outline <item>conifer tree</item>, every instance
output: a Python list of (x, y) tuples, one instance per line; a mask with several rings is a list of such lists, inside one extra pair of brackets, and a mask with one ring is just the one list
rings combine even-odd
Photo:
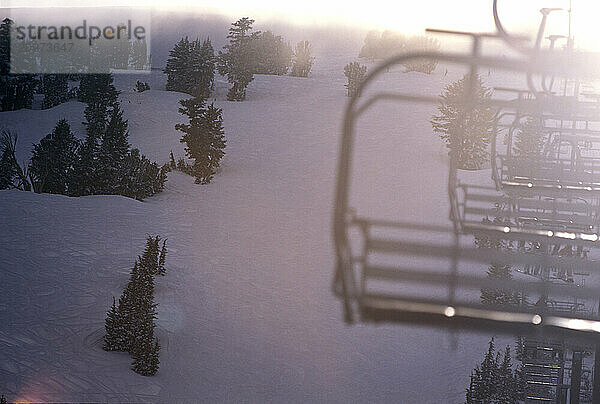
[(190, 170), (196, 178), (196, 183), (207, 184), (211, 181), (213, 177), (220, 165), (220, 160), (225, 154), (224, 150), (226, 145), (222, 120), (222, 110), (216, 107), (212, 104), (206, 107), (203, 99), (196, 98), (179, 101), (182, 106), (179, 111), (189, 117), (189, 124), (178, 124), (174, 127), (184, 133), (180, 141), (186, 144), (186, 152), (188, 156), (195, 160)]
[(114, 180), (118, 179), (118, 174), (129, 151), (130, 146), (128, 142), (128, 138), (127, 121), (123, 119), (123, 114), (118, 105), (119, 104), (115, 104), (110, 112), (110, 117), (107, 125), (101, 135), (98, 150), (98, 167), (96, 187), (97, 187), (97, 192), (105, 194), (114, 194), (119, 192), (120, 188), (120, 184)]
[(308, 77), (313, 65), (314, 59), (311, 54), (311, 47), (309, 41), (305, 40), (300, 42), (296, 46), (294, 56), (292, 64), (292, 68), (291, 75), (299, 77)]
[(468, 392), (468, 397), (474, 403), (491, 404), (495, 398), (498, 388), (498, 364), (494, 354), (494, 339), (492, 338), (489, 343), (487, 352), (481, 364), (474, 369), (473, 381)]
[(252, 44), (254, 40), (258, 37), (259, 32), (251, 32), (254, 20), (245, 17), (232, 24), (227, 37), (230, 41), (229, 44), (224, 46), (225, 52), (220, 51), (217, 60), (217, 69), (220, 74), (226, 76), (228, 81), (232, 86), (228, 92), (227, 97), (228, 101), (243, 101), (246, 97), (246, 89), (250, 82), (254, 79), (253, 74), (255, 69), (256, 57)]
[(138, 341), (137, 344), (136, 352), (133, 357), (134, 359), (132, 364), (132, 368), (135, 372), (144, 376), (152, 376), (156, 374), (158, 370), (160, 361), (159, 360), (159, 354), (160, 346), (158, 341), (156, 338), (149, 340), (147, 337)]
[(512, 404), (516, 402), (517, 398), (516, 391), (515, 378), (513, 374), (511, 358), (510, 347), (506, 346), (502, 361), (499, 365), (498, 372), (498, 385), (496, 403), (499, 404)]
[(163, 241), (160, 253), (158, 265), (157, 274), (160, 275), (164, 276), (166, 272), (165, 265), (167, 251), (166, 244), (167, 239), (163, 240)]
[(31, 187), (30, 183), (27, 177), (27, 171), (21, 167), (16, 158), (16, 147), (18, 138), (17, 134), (7, 130), (3, 130), (0, 134), (0, 189), (8, 189), (13, 188), (21, 190), (30, 191)]
[(103, 349), (107, 351), (122, 351), (126, 350), (126, 343), (125, 338), (126, 334), (125, 329), (125, 325), (123, 321), (123, 315), (117, 307), (114, 296), (113, 299), (113, 303), (107, 314), (107, 317), (105, 321), (105, 329), (104, 344)]
[(140, 153), (138, 149), (131, 149), (128, 153), (118, 171), (114, 182), (119, 185), (116, 194), (140, 200), (158, 193), (164, 189), (164, 185), (167, 179), (166, 173), (167, 173), (166, 167), (159, 168), (156, 162), (152, 162), (145, 156)]
[(158, 235), (155, 237), (148, 236), (146, 242), (146, 246), (142, 256), (140, 260), (140, 264), (144, 267), (144, 270), (153, 275), (157, 274), (159, 266), (159, 254), (160, 256), (159, 245), (160, 239)]
[(44, 95), (44, 99), (42, 104), (42, 108), (45, 109), (51, 108), (69, 100), (70, 96), (68, 85), (68, 76), (64, 74), (47, 74), (42, 76), (41, 85), (42, 83), (42, 91)]
[(515, 140), (513, 150), (514, 155), (521, 158), (527, 162), (531, 162), (538, 161), (542, 156), (543, 148), (547, 135), (539, 129), (542, 125), (542, 121), (540, 118), (528, 117), (523, 124), (519, 126), (515, 133)]
[(487, 352), (481, 364), (474, 369), (471, 376), (471, 382), (469, 387), (466, 392), (466, 404), (512, 404), (524, 399), (522, 381), (520, 379), (519, 370), (513, 372), (510, 348), (506, 346), (503, 357), (499, 351), (495, 353), (494, 342), (493, 337), (489, 343)]
[[(31, 62), (23, 52), (18, 59), (21, 63), (17, 66), (13, 66), (11, 74), (11, 63), (10, 48), (12, 28), (14, 23), (10, 18), (4, 18), (0, 24), (0, 111), (8, 111), (26, 108), (31, 108), (34, 94), (38, 81), (35, 75), (26, 73), (32, 71)], [(15, 72), (24, 72), (20, 74), (15, 74)]]
[(257, 35), (252, 44), (256, 57), (254, 74), (282, 75), (286, 75), (291, 65), (291, 60), (293, 55), (293, 51), (290, 45), (284, 41), (281, 36), (277, 36), (270, 31), (266, 31)]
[(66, 194), (69, 180), (76, 160), (76, 156), (79, 146), (79, 142), (73, 134), (67, 121), (63, 119), (59, 121), (52, 132), (41, 140), (39, 144), (34, 145), (30, 164), (29, 173), (35, 191), (41, 193), (47, 193)]
[(84, 113), (86, 119), (84, 123), (87, 133), (85, 140), (79, 149), (78, 156), (69, 185), (70, 195), (77, 196), (97, 194), (101, 188), (98, 183), (100, 174), (100, 165), (99, 161), (100, 143), (110, 116), (109, 112), (113, 109), (117, 103), (118, 92), (113, 85), (113, 77), (109, 74), (87, 74), (82, 76), (78, 92), (79, 100), (87, 104)]
[(174, 47), (169, 53), (169, 57), (167, 60), (165, 69), (163, 71), (167, 76), (167, 83), (165, 89), (168, 91), (177, 91), (187, 93), (193, 86), (193, 79), (191, 71), (192, 61), (191, 59), (192, 45), (187, 36), (176, 43)]
[(359, 93), (360, 85), (364, 79), (367, 71), (367, 67), (357, 62), (351, 62), (346, 65), (344, 69), (344, 74), (348, 81), (345, 86), (347, 89), (347, 96), (351, 97)]
[[(198, 53), (197, 64), (197, 68), (194, 73), (196, 78), (195, 89), (193, 94), (197, 97), (208, 98), (213, 90), (214, 88), (215, 64), (215, 56), (214, 51), (209, 37), (203, 41)], [(196, 44), (199, 44), (199, 40), (196, 40)]]
[[(492, 90), (484, 86), (482, 79), (478, 74), (472, 81), (469, 75), (465, 75), (463, 78), (447, 86), (440, 96), (439, 115), (433, 115), (431, 122), (434, 130), (446, 144), (450, 155), (457, 163), (459, 169), (475, 170), (483, 168), (489, 156), (488, 147), (493, 134), (495, 114), (494, 109), (487, 104), (492, 95)], [(467, 92), (472, 85), (472, 93)]]
[(3, 395), (1, 395), (0, 398), (0, 404), (7, 404), (7, 400), (5, 396)]

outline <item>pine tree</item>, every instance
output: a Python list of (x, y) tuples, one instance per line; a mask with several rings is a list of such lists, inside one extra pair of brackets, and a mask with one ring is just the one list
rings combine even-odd
[(127, 342), (125, 341), (126, 335), (123, 315), (116, 305), (115, 299), (113, 296), (113, 303), (110, 309), (107, 313), (107, 316), (105, 322), (105, 329), (106, 333), (104, 337), (104, 344), (103, 349), (107, 351), (123, 351), (127, 350)]
[[(36, 76), (32, 74), (23, 74), (32, 71), (31, 61), (22, 54), (16, 59), (21, 63), (12, 66), (13, 68), (11, 74), (11, 53), (10, 49), (12, 28), (14, 23), (10, 18), (4, 18), (0, 24), (0, 111), (9, 111), (27, 108), (31, 108), (35, 90), (38, 85), (38, 81)], [(23, 72), (20, 74), (15, 74), (15, 72)]]
[[(435, 133), (439, 134), (450, 150), (449, 154), (457, 163), (459, 169), (475, 170), (483, 168), (489, 156), (488, 147), (493, 134), (494, 127), (495, 111), (487, 104), (492, 95), (491, 89), (485, 87), (481, 78), (477, 75), (474, 80), (470, 80), (470, 76), (466, 74), (463, 78), (447, 86), (440, 96), (441, 100), (438, 109), (440, 114), (433, 116), (431, 122)], [(468, 88), (472, 85), (472, 98), (469, 97)]]
[[(505, 305), (515, 305), (519, 304), (518, 293), (509, 290), (485, 288), (481, 290), (481, 301), (483, 304), (500, 306)], [(510, 266), (497, 263), (492, 263), (489, 267), (487, 274), (488, 278), (508, 280), (512, 278), (511, 270)]]
[(524, 400), (524, 381), (521, 368), (513, 373), (510, 347), (506, 346), (503, 357), (499, 351), (495, 353), (494, 342), (493, 337), (489, 343), (488, 350), (481, 364), (476, 367), (471, 375), (471, 382), (469, 387), (466, 391), (466, 404), (512, 404)]
[(81, 79), (78, 90), (78, 97), (79, 101), (88, 104), (88, 107), (97, 107), (100, 111), (104, 111), (115, 104), (117, 101), (119, 93), (115, 88), (113, 84), (113, 74), (87, 74), (81, 75)]
[(158, 235), (155, 237), (147, 236), (146, 245), (145, 249), (141, 258), (140, 263), (143, 266), (144, 270), (153, 275), (155, 275), (158, 273), (159, 263), (159, 254), (160, 256), (159, 245), (160, 239)]
[(167, 60), (165, 69), (163, 71), (167, 76), (167, 83), (165, 89), (168, 91), (177, 91), (187, 93), (193, 86), (193, 78), (191, 74), (191, 67), (192, 63), (191, 58), (192, 45), (187, 36), (179, 41), (169, 53), (169, 57)]
[(506, 346), (502, 362), (499, 364), (498, 373), (498, 386), (495, 404), (511, 404), (515, 403), (517, 398), (516, 391), (515, 377), (513, 376), (510, 347)]
[(140, 153), (138, 149), (133, 149), (128, 152), (116, 175), (115, 183), (119, 185), (116, 194), (140, 200), (143, 200), (147, 197), (154, 195), (162, 191), (167, 178), (167, 170), (165, 165), (160, 169), (155, 162), (151, 162), (148, 158)]
[(344, 69), (344, 74), (347, 78), (348, 82), (345, 86), (347, 89), (347, 96), (351, 97), (358, 93), (359, 96), (359, 89), (361, 84), (365, 77), (367, 71), (367, 67), (357, 62), (351, 62), (346, 65)]
[(311, 56), (311, 47), (309, 41), (300, 41), (296, 46), (294, 56), (292, 64), (292, 68), (291, 75), (299, 77), (307, 77), (310, 73), (315, 58)]
[(512, 150), (515, 156), (522, 158), (522, 160), (528, 163), (539, 161), (542, 155), (544, 145), (547, 135), (541, 131), (542, 121), (540, 118), (528, 117), (522, 125), (518, 126), (515, 135), (515, 142)]
[(110, 112), (110, 118), (106, 127), (101, 135), (98, 151), (98, 169), (96, 181), (96, 192), (106, 194), (118, 194), (121, 189), (121, 185), (117, 180), (118, 174), (129, 151), (130, 146), (128, 140), (127, 121), (123, 119), (123, 114), (118, 105), (119, 104), (115, 104)]
[(492, 338), (489, 343), (488, 350), (481, 364), (474, 369), (471, 385), (467, 392), (467, 397), (472, 403), (485, 404), (492, 404), (496, 396), (498, 388), (498, 364), (494, 354), (494, 339)]
[(0, 189), (8, 189), (13, 188), (21, 190), (30, 191), (31, 187), (30, 183), (27, 177), (27, 171), (21, 167), (16, 158), (16, 147), (18, 138), (17, 134), (7, 130), (3, 130), (0, 134)]
[(166, 272), (165, 265), (167, 251), (166, 244), (167, 239), (163, 240), (163, 241), (160, 253), (157, 271), (157, 274), (160, 275), (164, 276)]
[(290, 45), (284, 41), (281, 36), (277, 36), (270, 31), (266, 31), (257, 35), (252, 44), (256, 57), (254, 74), (282, 75), (286, 75), (291, 65), (291, 60), (293, 55), (293, 51)]
[(79, 142), (73, 134), (67, 121), (63, 119), (59, 121), (52, 132), (41, 140), (39, 144), (34, 145), (29, 169), (29, 173), (35, 191), (41, 193), (46, 193), (67, 194), (68, 182), (73, 170), (77, 153), (79, 146)]
[(178, 124), (174, 127), (184, 133), (180, 141), (186, 144), (186, 152), (188, 156), (194, 160), (191, 171), (196, 178), (196, 183), (207, 184), (211, 181), (213, 177), (220, 165), (220, 160), (225, 154), (224, 150), (226, 145), (222, 120), (222, 110), (216, 107), (212, 104), (206, 107), (203, 99), (196, 98), (179, 101), (182, 106), (179, 111), (189, 117), (189, 124)]
[[(215, 56), (213, 48), (209, 38), (206, 38), (199, 49), (197, 61), (197, 68), (194, 72), (196, 80), (194, 92), (192, 95), (203, 98), (208, 98), (214, 88), (215, 64)], [(198, 39), (195, 43), (199, 44)]]
[(159, 356), (160, 346), (157, 339), (149, 339), (148, 335), (147, 337), (138, 341), (135, 355), (133, 357), (134, 359), (132, 364), (132, 368), (135, 372), (144, 376), (152, 376), (157, 373), (159, 366)]
[(255, 69), (256, 57), (252, 44), (254, 40), (259, 36), (260, 32), (251, 32), (254, 20), (245, 17), (232, 24), (227, 37), (230, 41), (229, 44), (224, 46), (225, 52), (220, 51), (217, 60), (217, 69), (221, 75), (226, 75), (229, 83), (233, 84), (228, 93), (226, 98), (230, 101), (243, 101), (246, 97), (246, 89), (250, 82), (254, 79), (253, 74)]
[(5, 396), (3, 395), (1, 395), (0, 398), (0, 404), (7, 404), (7, 400)]
[(9, 18), (4, 18), (0, 24), (0, 76), (8, 76), (10, 69), (10, 44), (11, 38), (12, 26), (14, 22)]
[(42, 76), (42, 91), (44, 95), (44, 99), (42, 104), (42, 108), (45, 109), (51, 108), (69, 100), (70, 96), (68, 85), (68, 76), (64, 74), (47, 74)]
[(74, 196), (90, 195), (99, 193), (102, 184), (97, 183), (101, 174), (99, 161), (100, 143), (110, 117), (110, 111), (117, 105), (118, 92), (113, 85), (113, 78), (111, 74), (87, 74), (82, 76), (78, 92), (79, 100), (87, 104), (84, 112), (87, 135), (79, 151), (78, 156), (69, 185), (69, 195)]

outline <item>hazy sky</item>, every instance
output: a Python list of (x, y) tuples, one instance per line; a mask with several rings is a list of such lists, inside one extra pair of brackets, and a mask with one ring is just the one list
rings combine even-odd
[[(255, 18), (268, 17), (284, 18), (300, 23), (317, 23), (324, 24), (334, 22), (357, 24), (370, 28), (393, 29), (401, 31), (421, 31), (427, 27), (431, 27), (483, 31), (493, 30), (493, 21), (491, 15), (491, 0), (395, 0), (344, 1), (306, 0), (299, 2), (276, 0), (130, 0), (123, 1), (109, 0), (101, 2), (97, 0), (0, 0), (0, 5), (11, 7), (33, 6), (37, 7), (60, 6), (91, 6), (124, 5), (147, 6), (168, 9), (190, 9), (215, 11), (235, 16), (250, 15)], [(500, 15), (506, 26), (514, 30), (535, 32), (541, 16), (538, 10), (543, 7), (552, 7), (569, 8), (569, 0), (499, 0)], [(573, 0), (573, 32), (579, 45), (588, 48), (600, 49), (600, 30), (597, 23), (600, 12), (600, 2), (593, 0)], [(567, 34), (568, 20), (566, 12), (556, 12), (551, 15), (548, 32), (559, 34)]]

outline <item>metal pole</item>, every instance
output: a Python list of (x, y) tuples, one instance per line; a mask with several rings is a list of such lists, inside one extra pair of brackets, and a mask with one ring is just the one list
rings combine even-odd
[(581, 351), (574, 351), (573, 354), (571, 373), (571, 378), (570, 399), (569, 404), (579, 404), (580, 388), (581, 383), (582, 361), (582, 356), (583, 356)]

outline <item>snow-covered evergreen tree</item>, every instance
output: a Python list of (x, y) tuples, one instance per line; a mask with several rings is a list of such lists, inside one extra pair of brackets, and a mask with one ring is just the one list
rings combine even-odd
[(193, 64), (191, 59), (192, 45), (187, 36), (186, 36), (174, 45), (174, 47), (169, 53), (169, 57), (167, 60), (165, 69), (163, 71), (167, 76), (167, 81), (165, 89), (168, 91), (177, 91), (186, 93), (190, 91), (193, 83), (192, 70), (191, 66)]
[(29, 169), (29, 174), (35, 191), (41, 193), (47, 193), (66, 194), (69, 180), (73, 170), (79, 146), (79, 142), (73, 134), (67, 121), (63, 119), (59, 121), (51, 133), (40, 140), (40, 143), (33, 146), (32, 156)]
[(290, 45), (280, 36), (274, 34), (270, 31), (266, 31), (257, 35), (252, 44), (256, 57), (254, 74), (283, 75), (287, 74), (291, 64), (291, 60), (293, 55), (293, 51)]
[(78, 92), (79, 100), (87, 104), (84, 113), (86, 119), (84, 123), (87, 134), (83, 143), (79, 149), (78, 158), (71, 177), (69, 187), (69, 194), (73, 196), (91, 195), (99, 193), (98, 179), (100, 168), (99, 158), (100, 143), (110, 117), (110, 112), (117, 103), (118, 92), (113, 85), (113, 77), (109, 74), (87, 74), (82, 76)]
[(98, 151), (98, 168), (96, 184), (97, 192), (104, 194), (118, 194), (121, 188), (121, 184), (117, 180), (119, 172), (128, 154), (130, 146), (128, 142), (128, 138), (127, 121), (123, 119), (123, 114), (118, 105), (116, 103), (110, 111), (110, 117), (106, 127), (101, 135)]
[(494, 339), (492, 338), (489, 343), (487, 352), (482, 363), (475, 368), (471, 385), (467, 393), (467, 397), (471, 400), (472, 403), (491, 404), (493, 403), (497, 393), (498, 387), (498, 364), (495, 356), (494, 343)]
[(508, 345), (505, 349), (503, 357), (499, 351), (495, 353), (494, 338), (492, 338), (489, 343), (487, 352), (481, 364), (476, 367), (472, 373), (470, 385), (466, 392), (466, 404), (514, 404), (523, 399), (523, 394), (521, 390), (518, 371), (513, 371), (511, 354)]
[(42, 105), (43, 109), (51, 108), (67, 101), (68, 101), (71, 95), (68, 86), (68, 76), (64, 74), (47, 74), (42, 76), (41, 82), (42, 92), (44, 95), (44, 99)]
[[(439, 115), (434, 115), (431, 120), (433, 131), (439, 135), (448, 147), (451, 158), (455, 159), (460, 169), (475, 170), (483, 168), (489, 157), (488, 149), (494, 129), (495, 110), (487, 104), (492, 95), (492, 90), (485, 86), (480, 76), (476, 75), (471, 84), (470, 74), (455, 82), (448, 85), (440, 96)], [(472, 86), (472, 93), (468, 93), (469, 86)]]
[(517, 401), (516, 382), (514, 374), (513, 375), (510, 347), (506, 346), (502, 362), (499, 363), (498, 368), (498, 387), (495, 404), (513, 404)]
[(13, 188), (27, 191), (31, 190), (31, 186), (28, 177), (26, 169), (23, 169), (16, 159), (16, 147), (18, 138), (17, 134), (7, 130), (3, 130), (0, 134), (0, 189), (9, 189)]
[(259, 32), (251, 32), (254, 20), (245, 17), (233, 23), (228, 35), (229, 44), (224, 46), (224, 52), (220, 50), (217, 59), (217, 69), (220, 74), (226, 76), (228, 81), (232, 86), (228, 92), (227, 99), (231, 101), (243, 101), (246, 97), (246, 89), (250, 82), (254, 79), (253, 74), (255, 68), (256, 58), (255, 51), (252, 45), (253, 41), (258, 37)]
[(1, 395), (0, 398), (0, 404), (7, 404), (7, 400), (5, 396), (3, 395)]
[(10, 49), (11, 37), (14, 22), (9, 18), (4, 18), (0, 24), (0, 111), (9, 111), (27, 108), (31, 108), (35, 90), (39, 84), (36, 75), (30, 74), (15, 74), (15, 72), (28, 72), (32, 71), (31, 61), (23, 52), (18, 59), (19, 64), (17, 66), (13, 65), (13, 74), (9, 74), (11, 71)]
[(314, 62), (314, 58), (311, 54), (311, 46), (309, 41), (305, 40), (300, 42), (296, 45), (293, 59), (292, 66), (291, 75), (299, 77), (308, 77), (312, 68)]
[(167, 240), (165, 239), (162, 244), (161, 250), (159, 256), (158, 266), (157, 271), (157, 275), (161, 275), (164, 276), (166, 272), (166, 270), (165, 265), (167, 252), (166, 243)]
[[(211, 43), (210, 38), (206, 38), (199, 49), (197, 61), (197, 67), (194, 72), (195, 78), (195, 87), (193, 95), (197, 97), (208, 98), (213, 90), (214, 88), (215, 64), (215, 57), (214, 50)], [(199, 44), (199, 40), (196, 40), (196, 44)]]
[(547, 134), (540, 130), (543, 121), (539, 118), (529, 117), (520, 125), (519, 125), (514, 135), (515, 139), (513, 150), (514, 155), (521, 158), (525, 161), (530, 162), (535, 162), (541, 158), (545, 142), (547, 139)]
[(136, 199), (141, 200), (161, 192), (167, 179), (167, 170), (166, 166), (158, 167), (157, 163), (151, 161), (145, 156), (140, 153), (138, 149), (131, 149), (128, 153), (116, 174), (115, 183), (119, 185), (116, 194)]
[(159, 266), (160, 244), (160, 238), (158, 235), (154, 237), (148, 236), (146, 242), (146, 246), (144, 251), (140, 260), (140, 264), (144, 267), (144, 270), (153, 275), (157, 275)]
[(135, 372), (144, 376), (152, 376), (156, 374), (159, 368), (159, 356), (160, 346), (157, 338), (151, 339), (149, 335), (138, 341), (133, 359), (132, 368)]
[(199, 39), (191, 41), (186, 36), (178, 42), (170, 52), (164, 72), (167, 76), (166, 90), (183, 92), (194, 96), (208, 98), (214, 88), (215, 57), (213, 48), (209, 38), (206, 39), (201, 43)]
[(186, 152), (188, 156), (194, 160), (191, 170), (192, 174), (196, 177), (196, 183), (205, 184), (210, 182), (220, 165), (220, 160), (225, 154), (224, 150), (226, 145), (222, 120), (222, 110), (216, 107), (212, 104), (206, 107), (203, 99), (196, 98), (179, 101), (182, 106), (179, 111), (189, 117), (189, 124), (178, 124), (174, 127), (184, 133), (180, 141), (186, 144)]
[(351, 97), (358, 93), (360, 85), (364, 79), (367, 71), (367, 67), (357, 62), (351, 62), (346, 65), (344, 69), (344, 74), (346, 77), (348, 82), (345, 86), (347, 89), (347, 96)]
[(127, 349), (126, 335), (127, 335), (125, 327), (123, 315), (117, 306), (113, 296), (113, 303), (107, 314), (105, 322), (105, 332), (103, 349), (107, 351), (126, 351)]

